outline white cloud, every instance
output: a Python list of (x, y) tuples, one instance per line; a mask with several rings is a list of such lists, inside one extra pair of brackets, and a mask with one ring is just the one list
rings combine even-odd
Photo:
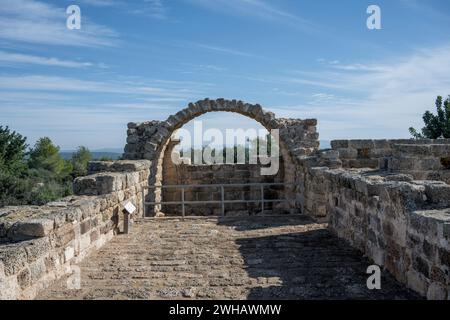
[(195, 5), (203, 7), (212, 10), (222, 12), (233, 15), (237, 15), (252, 16), (264, 20), (276, 21), (289, 24), (308, 32), (317, 31), (318, 26), (308, 20), (276, 7), (274, 5), (262, 0), (213, 0), (215, 1), (207, 0), (186, 0)]
[(250, 53), (234, 49), (216, 46), (207, 44), (190, 42), (189, 44), (195, 47), (224, 54), (239, 56), (253, 58), (257, 57), (261, 58), (260, 56)]
[(80, 30), (69, 30), (66, 26), (66, 21), (67, 15), (64, 8), (57, 7), (49, 4), (38, 1), (24, 0), (0, 0), (0, 39), (11, 41), (56, 45), (81, 46), (111, 46), (115, 44), (117, 35), (109, 28), (93, 23), (82, 14), (82, 24)]
[(133, 14), (146, 16), (160, 20), (164, 20), (168, 18), (168, 11), (165, 5), (165, 1), (161, 0), (140, 0), (136, 1), (116, 0), (80, 0), (84, 3), (88, 5), (100, 7), (108, 7), (117, 8), (124, 12)]
[[(380, 138), (409, 137), (408, 127), (413, 126), (419, 128), (423, 126), (421, 118), (426, 109), (434, 111), (434, 101), (437, 95), (445, 95), (450, 94), (450, 62), (450, 45), (439, 47), (419, 50), (408, 56), (375, 63), (353, 64), (346, 65), (338, 64), (333, 65), (322, 71), (297, 73), (295, 76), (275, 78), (282, 83), (306, 86), (323, 91), (318, 95), (313, 95), (309, 101), (299, 105), (277, 105), (273, 107), (286, 116), (315, 117), (319, 119), (322, 137), (326, 139), (339, 138), (365, 138), (376, 137)], [(329, 127), (330, 122), (335, 125)]]
[(34, 64), (48, 66), (64, 67), (73, 68), (83, 68), (92, 66), (93, 64), (89, 62), (84, 62), (65, 60), (59, 60), (61, 59), (50, 57), (52, 58), (31, 55), (25, 54), (15, 53), (0, 51), (0, 64)]
[(32, 75), (16, 76), (6, 75), (0, 77), (0, 90), (7, 91), (11, 90), (26, 91), (49, 92), (78, 92), (106, 94), (117, 94), (122, 95), (126, 94), (145, 97), (152, 98), (169, 98), (173, 99), (177, 98), (184, 99), (201, 96), (202, 92), (200, 90), (189, 88), (187, 82), (169, 82), (154, 80), (149, 83), (138, 81), (122, 81), (118, 82), (110, 81), (96, 81), (73, 78), (41, 75)]
[(81, 2), (89, 5), (103, 7), (117, 6), (123, 4), (123, 1), (119, 0), (81, 0)]

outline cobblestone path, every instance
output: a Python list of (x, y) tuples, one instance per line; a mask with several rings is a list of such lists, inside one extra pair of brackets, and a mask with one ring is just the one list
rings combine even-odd
[(272, 217), (187, 218), (184, 222), (176, 218), (154, 219), (143, 219), (136, 222), (130, 235), (119, 235), (97, 252), (88, 257), (79, 266), (81, 270), (81, 290), (67, 290), (67, 278), (61, 279), (40, 295), (38, 299), (245, 299), (402, 299), (418, 298), (385, 272), (382, 273), (382, 290), (369, 291), (366, 286), (366, 269), (371, 263), (359, 253), (331, 234), (324, 224), (317, 224), (299, 216), (278, 216)]

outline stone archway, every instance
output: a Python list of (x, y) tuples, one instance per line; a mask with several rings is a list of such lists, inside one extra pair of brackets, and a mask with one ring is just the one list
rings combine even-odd
[[(237, 113), (250, 118), (258, 122), (270, 132), (274, 129), (278, 129), (280, 137), (280, 153), (284, 160), (285, 172), (293, 173), (286, 176), (286, 183), (295, 183), (303, 179), (297, 169), (296, 159), (311, 155), (319, 148), (318, 135), (316, 131), (317, 120), (313, 119), (308, 120), (276, 118), (274, 113), (265, 110), (258, 104), (251, 104), (236, 100), (217, 99), (211, 100), (207, 98), (194, 103), (189, 103), (188, 107), (169, 117), (164, 121), (152, 121), (140, 123), (128, 123), (127, 142), (123, 158), (132, 160), (139, 159), (147, 159), (152, 161), (151, 170), (149, 180), (149, 185), (161, 185), (164, 154), (167, 146), (174, 132), (188, 122), (208, 112), (216, 112), (221, 111)], [(159, 189), (153, 195), (149, 194), (150, 201), (161, 199), (161, 193)], [(292, 195), (294, 199), (299, 192), (292, 189)], [(301, 203), (303, 199), (297, 199)]]

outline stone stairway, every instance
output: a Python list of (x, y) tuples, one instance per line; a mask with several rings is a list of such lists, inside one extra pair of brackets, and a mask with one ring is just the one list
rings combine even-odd
[(330, 233), (324, 224), (317, 224), (301, 216), (274, 216), (270, 217), (187, 218), (183, 222), (180, 218), (144, 219), (136, 221), (131, 234), (117, 236), (103, 248), (86, 259), (79, 265), (81, 273), (81, 289), (67, 289), (67, 277), (63, 278), (40, 294), (39, 299), (270, 299), (409, 299), (418, 297), (398, 283), (386, 272), (382, 272), (382, 289), (371, 291), (366, 288), (366, 269), (371, 263), (350, 247)]

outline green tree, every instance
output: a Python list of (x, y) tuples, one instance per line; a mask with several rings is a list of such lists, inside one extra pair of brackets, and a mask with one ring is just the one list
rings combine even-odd
[(23, 171), (25, 168), (25, 164), (23, 160), (25, 155), (27, 146), (26, 142), (26, 138), (19, 134), (14, 131), (13, 132), (7, 127), (0, 126), (0, 170), (12, 172), (17, 174), (17, 170)]
[(437, 110), (437, 114), (435, 116), (431, 111), (426, 111), (423, 116), (423, 120), (425, 124), (420, 133), (415, 129), (411, 127), (409, 130), (412, 136), (417, 139), (421, 139), (425, 138), (429, 139), (450, 138), (450, 95), (444, 102), (442, 97), (438, 96), (436, 100), (435, 105)]
[(25, 201), (28, 184), (26, 179), (27, 171), (27, 167), (24, 159), (27, 147), (26, 138), (14, 131), (12, 131), (7, 127), (0, 126), (0, 207), (6, 205), (17, 205), (21, 204)]
[(52, 141), (48, 137), (44, 137), (39, 139), (36, 143), (33, 149), (30, 150), (28, 163), (30, 169), (34, 169), (35, 171), (44, 172), (47, 179), (48, 178), (52, 178), (63, 179), (67, 178), (72, 171), (72, 166), (70, 162), (65, 160), (60, 156), (59, 151), (59, 147), (55, 146)]
[(84, 147), (85, 146), (80, 146), (76, 152), (72, 155), (72, 157), (71, 161), (73, 169), (72, 175), (74, 178), (87, 175), (87, 170), (88, 162), (92, 160), (92, 155), (88, 148)]

